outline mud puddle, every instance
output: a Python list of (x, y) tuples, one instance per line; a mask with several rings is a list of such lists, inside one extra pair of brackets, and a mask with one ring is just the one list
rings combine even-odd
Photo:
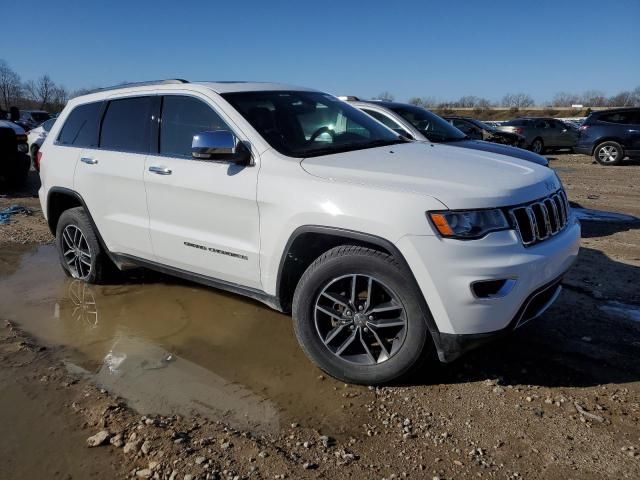
[(365, 388), (346, 386), (327, 378), (307, 360), (297, 345), (289, 317), (242, 298), (167, 277), (112, 286), (93, 286), (69, 279), (61, 271), (55, 249), (51, 245), (35, 248), (13, 247), (0, 254), (0, 317), (11, 320), (46, 344), (67, 346), (69, 369), (89, 377), (98, 384), (123, 397), (140, 413), (185, 414), (196, 412), (215, 420), (221, 420), (236, 427), (275, 432), (293, 422), (301, 423), (338, 436), (350, 435), (364, 424), (366, 409), (344, 407), (364, 405), (374, 394)]

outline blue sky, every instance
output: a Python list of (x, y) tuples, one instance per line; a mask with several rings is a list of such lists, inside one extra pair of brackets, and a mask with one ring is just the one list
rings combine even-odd
[(106, 2), (46, 1), (6, 2), (2, 8), (0, 56), (27, 81), (45, 73), (70, 89), (109, 85), (121, 82), (163, 78), (268, 80), (313, 87), (334, 93), (370, 97), (386, 90), (402, 101), (414, 96), (430, 96), (444, 100), (472, 94), (498, 100), (507, 92), (526, 92), (542, 103), (560, 91), (582, 92), (593, 88), (611, 94), (640, 86), (640, 0), (578, 1), (548, 0), (400, 2), (370, 0), (366, 1), (213, 1), (114, 0)]

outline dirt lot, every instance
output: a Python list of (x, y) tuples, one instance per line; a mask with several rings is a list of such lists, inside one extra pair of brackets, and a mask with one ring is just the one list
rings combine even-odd
[[(0, 478), (269, 478), (472, 478), (640, 478), (640, 248), (640, 223), (628, 217), (604, 216), (583, 209), (583, 247), (576, 265), (564, 281), (565, 292), (545, 315), (504, 340), (472, 353), (452, 365), (428, 368), (403, 385), (380, 388), (347, 386), (326, 377), (306, 360), (295, 343), (288, 318), (245, 299), (143, 271), (122, 285), (95, 287), (67, 280), (61, 272), (46, 226), (38, 210), (31, 215), (15, 217), (15, 224), (0, 227), (0, 453)], [(549, 156), (575, 207), (640, 217), (640, 164), (603, 168), (582, 155), (556, 154)], [(0, 199), (0, 209), (14, 203), (38, 209), (35, 176), (29, 189)]]

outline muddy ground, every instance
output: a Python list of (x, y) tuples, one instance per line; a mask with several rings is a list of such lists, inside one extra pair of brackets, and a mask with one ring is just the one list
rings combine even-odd
[[(565, 289), (559, 300), (544, 316), (507, 338), (468, 355), (454, 364), (427, 368), (402, 385), (380, 388), (348, 386), (326, 377), (303, 356), (295, 342), (288, 318), (251, 301), (152, 273), (140, 271), (121, 285), (95, 287), (68, 280), (62, 273), (34, 192), (38, 181), (34, 175), (29, 188), (0, 199), (0, 209), (15, 203), (36, 209), (31, 216), (15, 216), (15, 223), (0, 229), (0, 478), (288, 478), (564, 478), (640, 478), (640, 230), (640, 223), (627, 216), (599, 216), (583, 209), (583, 245), (578, 262), (564, 281)], [(549, 156), (575, 207), (640, 217), (640, 164), (603, 168), (581, 155), (555, 154)]]

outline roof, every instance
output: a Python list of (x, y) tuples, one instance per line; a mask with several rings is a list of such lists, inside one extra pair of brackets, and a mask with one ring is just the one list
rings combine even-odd
[(316, 91), (314, 89), (278, 83), (264, 82), (234, 81), (201, 81), (191, 83), (207, 87), (219, 94), (237, 92), (262, 91), (287, 91)]
[(375, 105), (391, 109), (397, 108), (401, 108), (409, 106), (410, 107), (415, 107), (414, 105), (406, 103), (388, 101), (380, 100), (357, 100), (355, 101), (349, 101), (349, 103), (355, 103)]
[(98, 89), (89, 93), (99, 93), (109, 91), (115, 91), (140, 87), (174, 87), (178, 85), (193, 85), (202, 86), (210, 89), (219, 94), (237, 92), (286, 90), (305, 91), (316, 91), (312, 89), (276, 83), (264, 82), (236, 81), (197, 81), (191, 82), (181, 79), (166, 79), (122, 84)]

